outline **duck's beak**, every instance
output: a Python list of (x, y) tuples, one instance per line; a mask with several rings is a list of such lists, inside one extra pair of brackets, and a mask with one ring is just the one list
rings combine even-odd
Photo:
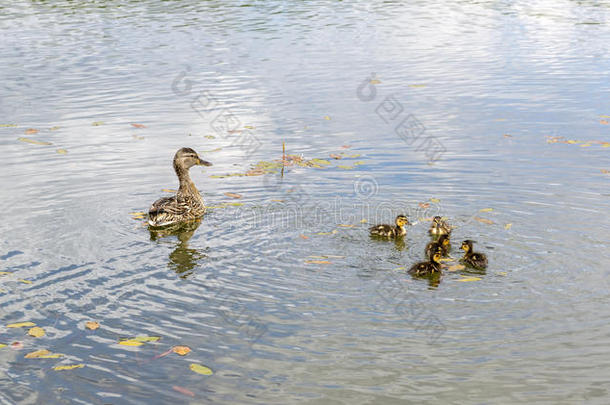
[(209, 162), (201, 159), (198, 159), (198, 165), (207, 166), (212, 166), (212, 163)]

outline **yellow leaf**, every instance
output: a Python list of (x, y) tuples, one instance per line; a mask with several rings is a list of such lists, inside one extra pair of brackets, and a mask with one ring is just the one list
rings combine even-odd
[(439, 203), (440, 201), (440, 199), (434, 198), (430, 198), (430, 202), (435, 203)]
[(255, 127), (250, 125), (245, 125), (244, 128), (247, 129), (255, 129)]
[(215, 139), (215, 136), (211, 135), (205, 135), (204, 137), (207, 139)]
[(579, 141), (573, 140), (568, 140), (567, 143), (570, 144), (575, 144), (579, 143)]
[(341, 169), (348, 170), (354, 169), (354, 166), (340, 165), (339, 165), (336, 167)]
[(327, 115), (328, 116), (324, 116), (324, 119), (327, 120), (331, 120), (331, 117)]
[(131, 340), (139, 342), (156, 342), (160, 340), (162, 338), (158, 336), (139, 336), (132, 339)]
[(416, 88), (422, 88), (427, 86), (424, 84), (412, 84), (410, 85), (409, 86), (409, 87)]
[(602, 145), (602, 147), (610, 147), (610, 142), (603, 142)]
[[(454, 264), (456, 265), (452, 265), (447, 268), (448, 271), (456, 271), (465, 269), (465, 266), (460, 264)], [(463, 280), (458, 280), (461, 281)]]
[(58, 149), (57, 148), (56, 153), (64, 155), (68, 153), (69, 152), (65, 149), (59, 148), (61, 149)]
[(53, 369), (57, 371), (72, 370), (72, 369), (83, 368), (84, 366), (84, 364), (75, 364), (77, 365), (73, 365), (57, 366), (53, 368)]
[(308, 264), (331, 264), (331, 262), (330, 261), (322, 260), (306, 260), (305, 263)]
[(493, 211), (493, 208), (483, 208), (485, 209), (480, 209), (479, 212), (489, 212)]
[(474, 216), (476, 217), (473, 218), (479, 222), (487, 224), (493, 224), (493, 221), (483, 218)]
[(39, 132), (39, 130), (37, 129), (32, 128), (28, 128), (27, 130), (26, 128), (25, 134), (35, 134)]
[(92, 126), (99, 126), (104, 124), (104, 122), (102, 121), (96, 121), (92, 123)]
[(11, 272), (1, 271), (0, 272), (0, 276), (8, 275), (12, 274)]
[(40, 141), (28, 138), (23, 137), (19, 137), (18, 140), (24, 142), (33, 144), (38, 145), (52, 145), (52, 143), (43, 141)]
[(507, 272), (499, 272), (496, 274), (503, 276), (507, 276)]
[(212, 375), (213, 371), (209, 368), (205, 366), (192, 363), (189, 367), (193, 372), (204, 375)]
[(0, 124), (0, 127), (17, 127), (17, 125), (15, 124)]
[(362, 219), (361, 218), (360, 223), (366, 223), (369, 222), (365, 219)]
[(98, 329), (100, 326), (100, 324), (98, 322), (94, 321), (89, 321), (85, 323), (85, 326), (87, 329), (94, 330)]
[(346, 224), (338, 224), (339, 227), (350, 228), (354, 227), (356, 225)]
[(371, 79), (370, 82), (370, 84), (381, 84), (381, 81), (377, 79)]
[(0, 348), (6, 347), (8, 345), (4, 344), (0, 344)]
[(23, 283), (26, 284), (32, 284), (33, 282), (29, 280), (23, 279), (19, 279), (18, 281)]
[(54, 126), (50, 128), (51, 131), (55, 131), (61, 128), (58, 126)]
[[(160, 191), (170, 193), (175, 193), (178, 191), (174, 189), (163, 189)], [(140, 213), (143, 214), (145, 213)]]
[(588, 147), (592, 145), (590, 143), (587, 143), (579, 145), (581, 147)]
[(478, 281), (482, 279), (478, 277), (467, 277), (463, 278), (456, 281), (463, 282), (467, 282)]
[(330, 161), (324, 159), (314, 158), (309, 161), (309, 162), (314, 164), (321, 165), (327, 165), (331, 164)]
[(36, 324), (28, 321), (29, 322), (16, 323), (7, 325), (6, 327), (9, 328), (14, 328), (27, 327), (31, 327), (36, 326)]
[(183, 356), (189, 353), (192, 350), (187, 346), (174, 346), (172, 349), (173, 352), (180, 355), (181, 356)]
[(35, 337), (41, 337), (45, 335), (45, 333), (44, 329), (36, 326), (34, 327), (32, 327), (28, 332), (29, 335)]
[(504, 229), (506, 230), (510, 230), (512, 226), (512, 223), (507, 223), (506, 225), (505, 223)]
[(242, 195), (235, 193), (229, 192), (225, 192), (224, 195), (228, 197), (235, 198), (237, 199), (242, 198)]
[(45, 355), (49, 355), (51, 353), (50, 351), (46, 349), (41, 349), (43, 350), (39, 350), (26, 354), (24, 357), (28, 359), (37, 358)]
[(135, 340), (124, 340), (119, 342), (120, 345), (131, 346), (139, 346), (143, 345), (143, 343)]
[(65, 355), (58, 353), (52, 353), (54, 354), (43, 355), (38, 358), (47, 359), (54, 359), (63, 357)]

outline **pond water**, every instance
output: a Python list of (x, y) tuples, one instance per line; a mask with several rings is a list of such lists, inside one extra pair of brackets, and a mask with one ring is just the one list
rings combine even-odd
[[(0, 15), (0, 102), (1, 186), (0, 293), (0, 343), (9, 345), (0, 349), (0, 403), (150, 404), (154, 403), (359, 404), (382, 403), (607, 403), (610, 390), (610, 285), (609, 281), (610, 87), (610, 5), (598, 1), (492, 1), (388, 2), (364, 1), (3, 2)], [(178, 185), (170, 162), (177, 148), (193, 147), (214, 166), (191, 169), (192, 177), (211, 208), (201, 222), (170, 236), (151, 234), (139, 214)], [(423, 258), (430, 216), (444, 215), (454, 227), (452, 256), (459, 257), (459, 241), (473, 238), (491, 262), (486, 272), (446, 271), (439, 283), (410, 278), (405, 269)], [(413, 221), (403, 244), (369, 239), (367, 226), (391, 221), (402, 212)], [(281, 159), (284, 153), (316, 160), (313, 167), (294, 164), (264, 175), (241, 176), (259, 162)], [(29, 321), (44, 329), (45, 337), (29, 337), (27, 328), (6, 328), (7, 324)], [(61, 358), (25, 359), (24, 355), (40, 348), (65, 355)], [(138, 336), (161, 337), (158, 341), (130, 347), (117, 342)], [(199, 375), (189, 368), (192, 363), (211, 368), (213, 375)], [(184, 357), (166, 351), (179, 344), (192, 350)], [(85, 329), (86, 321), (99, 321), (98, 330)], [(55, 370), (61, 365), (84, 365), (74, 370)]]

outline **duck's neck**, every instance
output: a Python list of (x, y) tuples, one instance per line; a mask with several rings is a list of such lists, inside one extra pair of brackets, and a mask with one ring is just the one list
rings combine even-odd
[(174, 164), (174, 168), (176, 173), (179, 180), (179, 187), (178, 194), (192, 194), (199, 195), (198, 191), (195, 186), (195, 185), (191, 179), (188, 169), (178, 165)]

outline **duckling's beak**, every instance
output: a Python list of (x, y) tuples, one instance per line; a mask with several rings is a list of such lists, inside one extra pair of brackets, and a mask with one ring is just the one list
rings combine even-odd
[(198, 165), (207, 166), (212, 166), (212, 162), (211, 164), (210, 162), (200, 159), (199, 158), (197, 163)]

